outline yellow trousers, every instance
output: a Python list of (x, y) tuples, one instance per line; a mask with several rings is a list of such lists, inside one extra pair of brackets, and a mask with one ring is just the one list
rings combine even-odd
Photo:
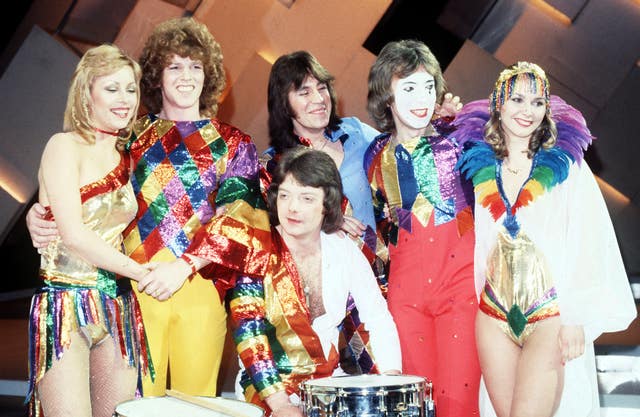
[(164, 396), (167, 387), (190, 395), (203, 396), (217, 396), (217, 381), (227, 331), (225, 306), (212, 282), (203, 278), (197, 273), (186, 281), (183, 286), (170, 299), (161, 302), (134, 289), (138, 297), (155, 372), (155, 383), (148, 374), (143, 380), (143, 396)]

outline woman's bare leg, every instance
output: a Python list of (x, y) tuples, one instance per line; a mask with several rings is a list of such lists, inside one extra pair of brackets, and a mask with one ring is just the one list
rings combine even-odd
[(554, 317), (538, 322), (537, 327), (526, 340), (522, 349), (517, 345), (502, 331), (498, 321), (479, 311), (476, 321), (476, 335), (479, 357), (483, 375), (490, 399), (498, 417), (539, 417), (552, 416), (559, 404), (564, 382), (564, 369), (562, 365), (558, 339), (558, 334), (560, 327), (560, 317)]
[(561, 359), (558, 336), (561, 323), (559, 317), (554, 317), (538, 322), (537, 327), (525, 341), (517, 368), (517, 376), (514, 388), (513, 399), (510, 417), (539, 417), (552, 416), (559, 404), (564, 382), (564, 370)]
[(137, 380), (137, 371), (135, 367), (129, 367), (127, 361), (122, 358), (119, 347), (114, 345), (114, 340), (110, 335), (100, 342), (91, 350), (90, 358), (91, 364), (91, 399), (93, 411), (93, 417), (111, 417), (115, 411), (117, 405), (123, 402), (134, 398)]
[(74, 332), (70, 336), (71, 341), (69, 347), (65, 350), (61, 359), (54, 362), (52, 366), (45, 374), (37, 385), (37, 393), (42, 405), (45, 417), (66, 417), (70, 416), (85, 417), (91, 417), (91, 407), (89, 387), (89, 347), (85, 339), (80, 333)]
[(491, 402), (498, 417), (509, 417), (513, 399), (513, 389), (516, 382), (517, 371), (521, 350), (501, 329), (497, 320), (492, 318), (481, 311), (476, 315), (476, 339), (479, 359), (483, 377)]

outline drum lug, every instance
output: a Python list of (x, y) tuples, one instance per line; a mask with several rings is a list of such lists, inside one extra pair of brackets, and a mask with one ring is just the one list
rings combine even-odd
[(433, 400), (429, 398), (430, 399), (425, 399), (425, 407), (426, 413), (425, 417), (436, 417), (435, 404)]
[[(336, 395), (336, 401), (335, 405), (336, 409), (335, 417), (350, 417), (350, 411), (347, 405), (343, 402), (349, 397), (349, 393), (342, 388), (339, 388)], [(329, 414), (327, 414), (327, 417), (333, 417)]]
[[(421, 410), (419, 406), (411, 404), (399, 411), (398, 416), (399, 417), (418, 417), (422, 416)], [(428, 416), (423, 416), (426, 417)]]
[(350, 412), (348, 409), (344, 408), (341, 408), (336, 411), (336, 417), (350, 417)]
[(426, 383), (426, 396), (424, 402), (425, 413), (425, 417), (435, 417), (436, 415), (435, 407), (435, 403), (433, 399), (433, 384), (429, 379)]
[(379, 402), (380, 406), (378, 411), (382, 413), (383, 416), (386, 416), (387, 414), (386, 402), (384, 401), (388, 393), (386, 389), (381, 389), (375, 394), (381, 399)]

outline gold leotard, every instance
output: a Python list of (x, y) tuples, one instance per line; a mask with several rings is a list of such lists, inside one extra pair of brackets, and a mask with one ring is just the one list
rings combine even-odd
[(480, 310), (490, 316), (499, 320), (503, 329), (517, 345), (522, 346), (527, 338), (534, 330), (536, 322), (546, 318), (559, 315), (557, 295), (549, 269), (542, 255), (529, 238), (520, 230), (514, 239), (503, 226), (498, 234), (496, 244), (488, 257), (485, 287), (481, 294), (480, 303)]

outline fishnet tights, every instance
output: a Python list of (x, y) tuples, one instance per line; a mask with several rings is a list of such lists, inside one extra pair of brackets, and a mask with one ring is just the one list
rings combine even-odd
[(83, 334), (75, 332), (71, 336), (71, 343), (59, 361), (55, 361), (37, 385), (37, 394), (41, 402), (45, 417), (110, 417), (114, 414), (116, 406), (120, 403), (134, 398), (137, 379), (136, 367), (129, 367), (114, 344), (113, 338), (109, 335), (92, 346)]

